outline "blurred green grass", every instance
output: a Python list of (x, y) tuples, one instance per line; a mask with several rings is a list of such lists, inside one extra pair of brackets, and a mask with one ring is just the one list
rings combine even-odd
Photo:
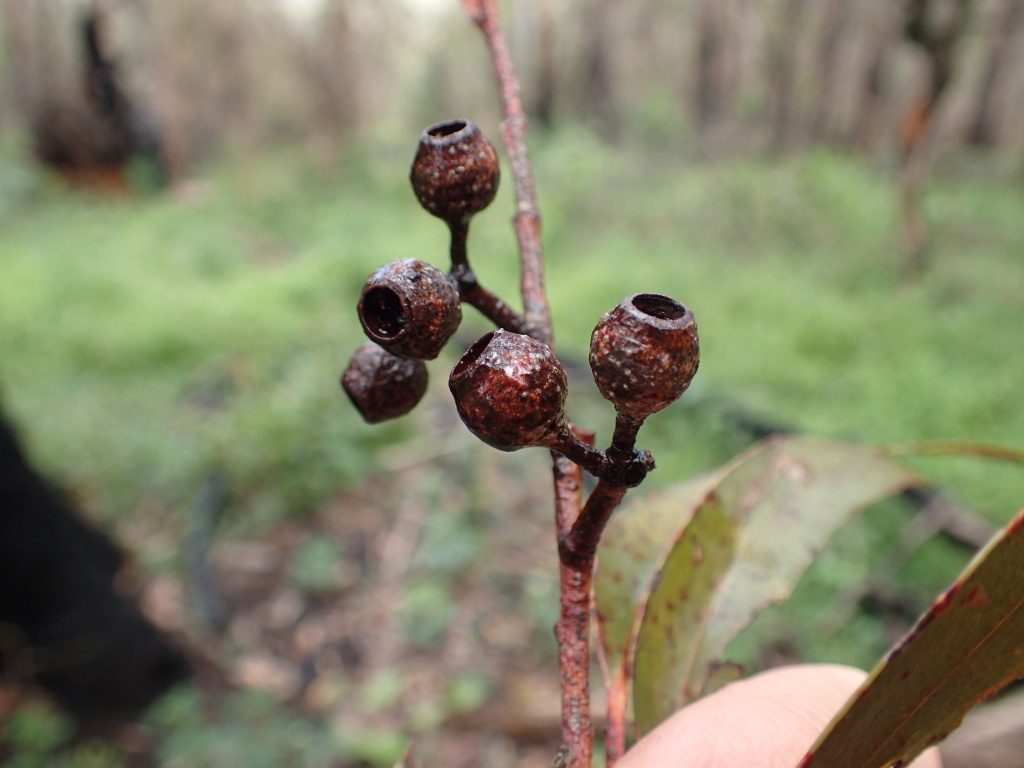
[[(418, 209), (405, 181), (411, 146), (382, 143), (356, 146), (341, 165), (325, 168), (303, 152), (229, 159), (173, 193), (115, 201), (70, 194), (48, 184), (5, 153), (0, 208), (0, 382), (7, 408), (27, 430), (34, 452), (99, 515), (114, 519), (140, 507), (172, 516), (193, 498), (205, 472), (223, 470), (255, 525), (318, 508), (330, 494), (374, 470), (377, 449), (429, 427), (429, 408), (445, 408), (444, 377), (457, 349), (432, 366), (432, 395), (424, 412), (376, 429), (362, 425), (337, 388), (337, 375), (361, 337), (353, 308), (365, 275), (386, 260), (414, 256), (445, 265), (445, 227)], [(896, 240), (895, 193), (887, 171), (824, 150), (771, 162), (751, 159), (703, 163), (603, 146), (583, 132), (570, 130), (535, 140), (534, 155), (545, 228), (547, 279), (560, 353), (577, 364), (570, 403), (577, 420), (608, 434), (611, 410), (596, 398), (584, 366), (589, 333), (599, 316), (629, 292), (666, 291), (693, 307), (701, 329), (703, 366), (684, 401), (652, 419), (642, 438), (659, 459), (653, 487), (717, 464), (745, 445), (732, 417), (739, 412), (790, 428), (871, 442), (956, 438), (1020, 444), (1024, 428), (1020, 383), (1024, 377), (1024, 229), (1019, 222), (1024, 188), (1008, 174), (938, 173), (926, 197), (934, 244), (929, 270), (916, 282), (902, 280)], [(1019, 474), (989, 462), (929, 459), (920, 466), (992, 519), (1003, 519), (1021, 504)], [(513, 299), (518, 286), (508, 178), (497, 203), (474, 221), (470, 255), (484, 284)], [(464, 341), (486, 326), (474, 313), (461, 334)]]
[[(455, 343), (430, 368), (433, 381), (426, 401), (411, 416), (373, 428), (362, 423), (338, 388), (337, 376), (362, 337), (354, 309), (365, 275), (389, 260), (409, 256), (446, 264), (446, 228), (419, 209), (406, 182), (413, 142), (360, 144), (338, 165), (326, 166), (301, 151), (226, 159), (171, 193), (116, 200), (68, 193), (27, 167), (11, 144), (0, 145), (0, 395), (5, 409), (23, 428), (33, 455), (94, 517), (114, 526), (140, 517), (181, 532), (205, 478), (215, 471), (232, 489), (228, 536), (253, 533), (282, 519), (316, 512), (336, 493), (425, 453), (465, 448), (451, 465), (472, 488), (473, 510), (433, 509), (417, 563), (432, 575), (411, 591), (401, 619), (413, 645), (430, 645), (437, 627), (423, 623), (422, 615), (443, 615), (448, 591), (437, 586), (483, 556), (482, 525), (501, 526), (490, 506), (502, 497), (499, 474), (466, 468), (486, 450), (458, 428), (444, 379), (456, 356), (487, 324), (470, 310)], [(585, 366), (590, 331), (600, 316), (630, 292), (665, 291), (694, 309), (701, 331), (703, 363), (693, 386), (680, 402), (649, 420), (640, 441), (659, 461), (644, 489), (654, 489), (726, 461), (751, 442), (742, 420), (866, 442), (953, 439), (1024, 445), (1024, 227), (1020, 222), (1024, 185), (992, 159), (963, 157), (939, 167), (926, 198), (934, 245), (928, 271), (917, 281), (904, 281), (897, 248), (894, 185), (888, 169), (823, 150), (771, 161), (744, 159), (705, 162), (602, 145), (583, 131), (567, 130), (532, 142), (545, 230), (547, 280), (560, 355), (570, 367), (572, 418), (608, 438), (612, 410), (597, 394)], [(736, 650), (756, 665), (766, 644), (795, 641), (801, 658), (871, 665), (889, 639), (882, 621), (835, 599), (849, 584), (864, 583), (911, 512), (893, 502), (874, 508), (837, 538), (784, 609), (767, 612)], [(989, 519), (999, 523), (1024, 503), (1020, 468), (972, 459), (927, 458), (914, 465)], [(495, 204), (474, 221), (469, 252), (482, 283), (514, 299), (518, 282), (508, 177)], [(897, 572), (902, 588), (924, 598), (942, 588), (966, 557), (934, 541)], [(214, 750), (203, 724), (165, 714), (160, 721), (178, 733), (165, 748), (192, 757)], [(530, 585), (524, 609), (538, 626), (549, 627), (556, 604), (553, 581)], [(306, 552), (292, 579), (315, 588), (333, 572), (331, 552)], [(524, 457), (498, 456), (511, 484), (524, 482)], [(150, 567), (182, 567), (153, 543), (142, 555)], [(393, 751), (391, 732), (358, 748)]]

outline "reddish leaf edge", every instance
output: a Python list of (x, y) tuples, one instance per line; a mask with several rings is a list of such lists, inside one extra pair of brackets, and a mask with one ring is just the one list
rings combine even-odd
[[(890, 651), (832, 720), (796, 768), (901, 768), (915, 759), (926, 749), (939, 743), (957, 728), (975, 705), (986, 700), (1010, 683), (1024, 676), (1024, 654), (1016, 652), (986, 678), (987, 682), (980, 690), (965, 696), (948, 709), (954, 713), (946, 716), (939, 726), (926, 729), (926, 733), (915, 735), (912, 741), (895, 752), (883, 752), (892, 736), (887, 736), (875, 750), (858, 762), (827, 755), (827, 751), (848, 737), (838, 730), (850, 721), (856, 723), (865, 713), (861, 712), (875, 687), (893, 685), (894, 661), (909, 659), (914, 641), (926, 631), (936, 618), (947, 612), (956, 596), (982, 569), (990, 555), (1012, 542), (1024, 535), (1024, 509), (1022, 509), (976, 556), (949, 588), (939, 597), (901, 641)], [(1014, 616), (1024, 611), (1024, 587), (1012, 610), (989, 631), (913, 708), (900, 714), (899, 721), (889, 732), (895, 734), (957, 673), (976, 651)], [(976, 588), (972, 587), (966, 598), (969, 603)]]
[[(625, 749), (628, 712), (634, 674), (634, 658), (636, 641), (646, 599), (642, 599), (633, 606), (629, 621), (630, 626), (624, 646), (611, 647), (606, 633), (608, 622), (598, 609), (594, 599), (595, 623), (598, 635), (596, 654), (607, 699), (606, 742), (610, 766), (615, 763)], [(706, 484), (706, 489), (680, 518), (678, 525), (654, 561), (644, 588), (649, 593), (652, 582), (660, 571), (673, 546), (694, 515), (707, 501), (723, 478), (737, 466), (770, 447), (776, 438), (769, 438), (754, 444), (724, 464), (701, 475), (701, 482)], [(644, 504), (652, 501), (649, 497), (634, 504)], [(622, 518), (621, 510), (619, 516), (613, 519), (613, 526)], [(600, 552), (597, 569), (600, 573)]]
[[(643, 590), (645, 594), (632, 608), (626, 642), (622, 647), (612, 648), (606, 641), (605, 627), (607, 623), (600, 613), (596, 612), (596, 623), (599, 634), (598, 650), (606, 689), (615, 699), (628, 700), (633, 674), (633, 660), (639, 628), (642, 621), (648, 596), (672, 549), (698, 510), (705, 506), (710, 498), (714, 497), (719, 483), (738, 466), (772, 447), (778, 438), (772, 437), (754, 444), (724, 464), (700, 476), (706, 488), (692, 505), (680, 515), (679, 522), (652, 564), (648, 578), (644, 582)], [(638, 503), (650, 501), (651, 497)]]

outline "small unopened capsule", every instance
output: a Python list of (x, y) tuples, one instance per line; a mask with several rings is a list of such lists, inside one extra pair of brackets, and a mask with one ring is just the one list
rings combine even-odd
[(567, 388), (566, 372), (550, 348), (535, 338), (497, 329), (480, 338), (463, 356), (451, 372), (449, 383), (460, 416), (468, 429), (485, 443), (502, 451), (513, 451), (527, 446), (548, 445), (564, 442), (568, 433), (564, 410)]
[(393, 355), (373, 342), (366, 342), (357, 349), (341, 377), (342, 387), (364, 419), (370, 423), (377, 423), (404, 415), (413, 409), (422, 398), (427, 388), (428, 376), (426, 366), (423, 362)]

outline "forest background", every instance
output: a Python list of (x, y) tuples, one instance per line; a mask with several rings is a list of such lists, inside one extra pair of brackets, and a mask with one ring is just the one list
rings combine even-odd
[[(105, 2), (107, 42), (127, 90), (159, 128), (171, 183), (162, 189), (139, 167), (130, 197), (71, 192), (32, 160), (32, 116), (43, 102), (81, 100), (79, 17), (88, 4), (71, 0), (3, 0), (0, 11), (0, 378), (4, 407), (23, 429), (33, 456), (93, 520), (113, 531), (138, 558), (143, 603), (157, 621), (212, 663), (198, 683), (168, 700), (133, 739), (77, 745), (65, 759), (107, 764), (217, 765), (225, 749), (235, 764), (390, 765), (411, 733), (424, 743), (427, 764), (546, 765), (557, 737), (557, 683), (551, 633), (558, 602), (543, 455), (497, 455), (465, 435), (442, 384), (456, 352), (433, 364), (429, 397), (415, 414), (382, 428), (363, 425), (336, 385), (339, 372), (361, 335), (353, 309), (366, 274), (393, 257), (445, 262), (445, 232), (419, 211), (405, 179), (422, 127), (450, 117), (468, 117), (497, 138), (498, 109), (484, 50), (458, 4), (335, 0), (300, 6), (242, 0)], [(768, 430), (792, 430), (870, 443), (956, 439), (1019, 444), (1024, 430), (1024, 224), (1024, 3), (1020, 0), (700, 0), (694, 3), (514, 0), (501, 6), (531, 121), (556, 337), (570, 368), (573, 417), (607, 431), (611, 422), (584, 366), (593, 323), (628, 292), (662, 289), (692, 306), (701, 328), (704, 361), (695, 388), (644, 431), (659, 466), (644, 494), (724, 462)], [(735, 653), (754, 667), (802, 659), (870, 665), (966, 561), (972, 545), (1021, 506), (1019, 470), (997, 464), (930, 458), (913, 465), (948, 491), (973, 533), (929, 524), (913, 506), (895, 501), (868, 511), (824, 556), (786, 608), (766, 614)], [(43, 704), (8, 691), (3, 698), (5, 755), (16, 765), (53, 765), (51, 751), (69, 743), (70, 726)], [(474, 228), (474, 261), (486, 284), (512, 296), (516, 275), (508, 185)], [(213, 598), (197, 585), (194, 553), (204, 551), (217, 586)], [(487, 326), (473, 316), (455, 345), (464, 349)]]

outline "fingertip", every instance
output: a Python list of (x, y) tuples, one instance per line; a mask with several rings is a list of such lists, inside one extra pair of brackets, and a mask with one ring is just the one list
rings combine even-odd
[[(730, 685), (678, 712), (641, 740), (617, 763), (617, 768), (734, 768), (739, 765), (749, 768), (793, 768), (802, 758), (834, 715), (867, 677), (862, 670), (838, 665), (796, 665), (767, 671)], [(941, 768), (937, 750), (932, 749), (915, 762), (912, 768)]]

